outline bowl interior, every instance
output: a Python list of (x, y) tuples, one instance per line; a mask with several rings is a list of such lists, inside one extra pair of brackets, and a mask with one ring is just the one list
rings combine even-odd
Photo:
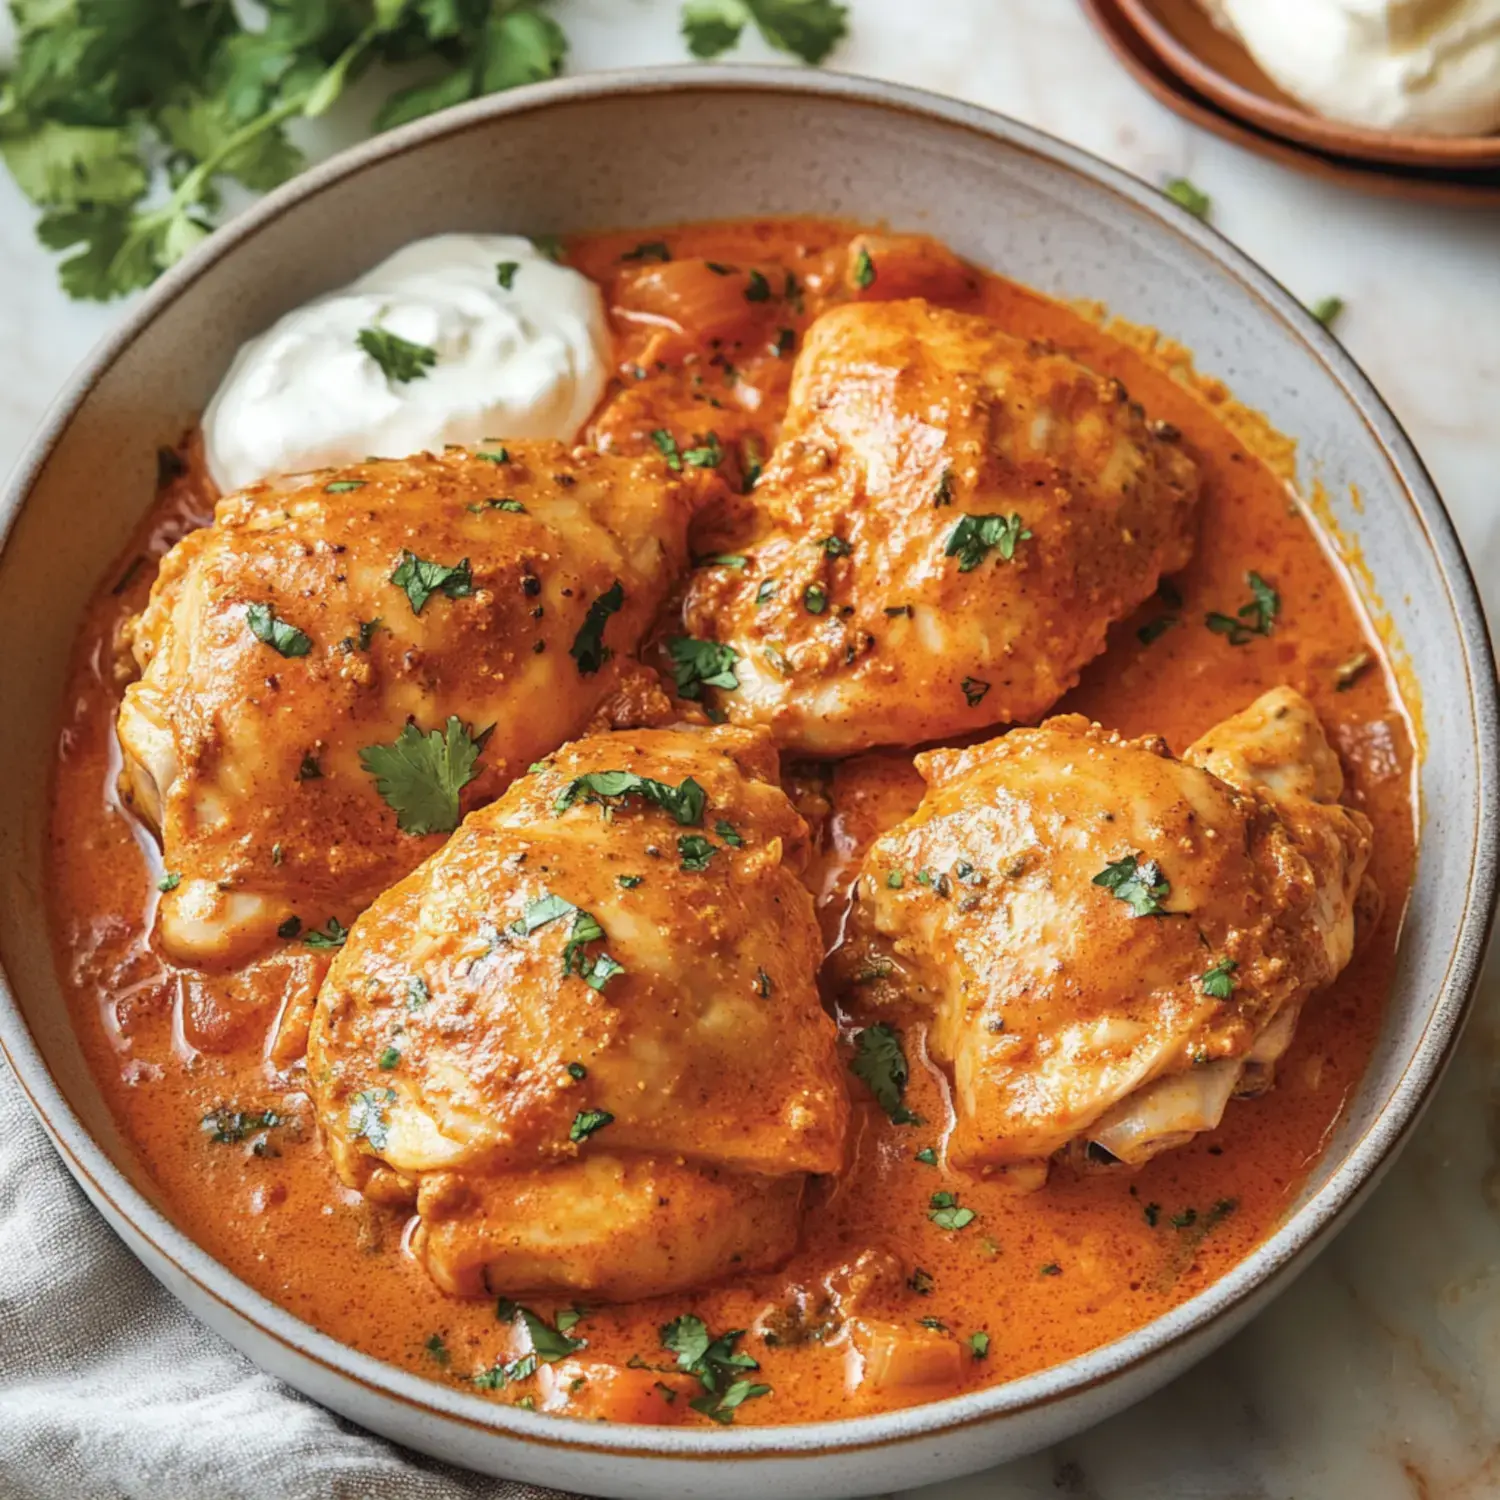
[[(63, 713), (60, 690), (80, 610), (152, 497), (156, 445), (174, 441), (202, 408), (238, 344), (287, 309), (350, 278), (411, 238), (444, 230), (541, 232), (808, 211), (931, 231), (974, 260), (1057, 296), (1100, 300), (1122, 317), (1163, 330), (1298, 443), (1302, 483), (1323, 482), (1335, 528), (1360, 547), (1366, 573), (1422, 691), (1424, 837), (1394, 995), (1369, 1073), (1297, 1202), (1309, 1210), (1224, 1282), (1112, 1351), (1101, 1351), (1020, 1384), (1054, 1392), (1098, 1378), (1243, 1296), (1321, 1226), (1393, 1144), (1447, 1054), (1477, 962), (1493, 877), (1492, 852), (1480, 842), (1482, 782), (1493, 775), (1494, 707), (1479, 610), (1452, 532), (1401, 434), (1336, 343), (1212, 233), (1144, 188), (1045, 138), (982, 113), (834, 77), (793, 81), (772, 69), (581, 81), (460, 110), (338, 159), (258, 208), (168, 279), (65, 399), (12, 481), (4, 513), (12, 524), (0, 565), (0, 684), (11, 711), (0, 717), (0, 953), (18, 1011), (0, 1010), (0, 1036), (62, 1136), (101, 1166), (86, 1134), (149, 1200), (154, 1191), (101, 1107), (73, 1037), (53, 969), (42, 885), (49, 770)], [(975, 1412), (1003, 1407), (1009, 1388), (950, 1401)], [(228, 1274), (205, 1265), (198, 1271), (234, 1293)]]

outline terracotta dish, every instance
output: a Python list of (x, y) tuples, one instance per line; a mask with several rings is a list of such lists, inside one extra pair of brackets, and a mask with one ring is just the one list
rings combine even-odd
[[(1322, 138), (1326, 132), (1352, 133), (1380, 142), (1401, 138), (1331, 124), (1307, 113), (1275, 88), (1236, 42), (1220, 33), (1190, 1), (1157, 0), (1154, 11), (1141, 0), (1079, 0), (1085, 12), (1127, 70), (1166, 107), (1201, 128), (1254, 153), (1311, 176), (1377, 195), (1464, 207), (1488, 207), (1500, 203), (1500, 151), (1493, 136), (1474, 139), (1475, 156), (1465, 163), (1422, 163), (1412, 156), (1352, 150), (1345, 144)], [(1274, 107), (1297, 120), (1302, 135), (1271, 120), (1265, 97), (1233, 83), (1203, 60), (1197, 61), (1192, 75), (1178, 65), (1177, 57), (1198, 58), (1159, 17), (1182, 10), (1182, 34), (1204, 33), (1202, 59), (1231, 53), (1240, 59), (1236, 74), (1253, 72), (1280, 103)], [(1255, 100), (1268, 112), (1264, 118), (1232, 101), (1231, 97)], [(1423, 136), (1442, 150), (1454, 142)], [(1209, 77), (1218, 80), (1218, 93), (1205, 87)], [(1197, 17), (1192, 29), (1187, 16)]]
[(1478, 170), (1500, 167), (1500, 136), (1450, 137), (1377, 130), (1317, 116), (1276, 86), (1237, 39), (1217, 27), (1196, 0), (1118, 0), (1119, 9), (1166, 65), (1193, 88), (1231, 114), (1267, 132), (1293, 140), (1325, 154), (1356, 158), (1382, 165), (1426, 167), (1444, 170)]

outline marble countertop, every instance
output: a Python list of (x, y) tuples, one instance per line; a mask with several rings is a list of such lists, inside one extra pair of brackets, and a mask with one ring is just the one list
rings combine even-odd
[[(1159, 1396), (1066, 1444), (975, 1478), (920, 1492), (931, 1500), (1083, 1500), (1340, 1500), (1485, 1500), (1500, 1491), (1500, 969), (1494, 963), (1458, 1059), (1415, 1140), (1360, 1216), (1293, 1288), (1227, 1347)], [(853, 0), (855, 34), (835, 58), (836, 67), (941, 91), (1015, 116), (1094, 152), (1152, 182), (1186, 175), (1214, 198), (1213, 223), (1307, 302), (1335, 293), (1348, 304), (1337, 331), (1406, 425), (1452, 511), (1495, 620), (1500, 609), (1500, 211), (1445, 209), (1368, 197), (1296, 175), (1203, 134), (1162, 109), (1124, 74), (1069, 0)], [(70, 371), (129, 305), (72, 305), (57, 288), (51, 261), (32, 238), (32, 212), (6, 178), (0, 189), (0, 466), (11, 465)], [(557, 0), (578, 69), (680, 60), (675, 0)], [(354, 117), (330, 125), (314, 144), (326, 149), (358, 134)]]

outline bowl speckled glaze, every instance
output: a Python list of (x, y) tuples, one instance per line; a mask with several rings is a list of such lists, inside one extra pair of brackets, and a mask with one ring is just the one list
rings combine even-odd
[[(1285, 291), (1212, 232), (1147, 187), (1074, 150), (993, 114), (913, 91), (836, 75), (774, 69), (685, 68), (561, 81), (487, 99), (383, 137), (311, 171), (232, 224), (163, 281), (72, 382), (8, 485), (0, 514), (8, 534), (0, 560), (0, 691), (10, 711), (0, 717), (0, 955), (10, 988), (0, 999), (0, 1042), (70, 1169), (125, 1242), (199, 1316), (273, 1374), (378, 1433), (475, 1469), (613, 1497), (691, 1495), (836, 1497), (891, 1490), (969, 1471), (1060, 1439), (1158, 1388), (1235, 1332), (1318, 1251), (1394, 1157), (1452, 1052), (1477, 975), (1493, 903), (1499, 842), (1496, 678), (1477, 592), (1442, 504), (1398, 424), (1339, 345)], [(445, 230), (543, 232), (806, 211), (931, 231), (969, 258), (1059, 297), (1097, 299), (1128, 320), (1162, 329), (1298, 444), (1301, 482), (1324, 481), (1338, 533), (1356, 546), (1421, 692), (1426, 757), (1420, 771), (1424, 834), (1393, 999), (1368, 1075), (1283, 1227), (1220, 1282), (1127, 1338), (1013, 1383), (890, 1414), (801, 1427), (663, 1429), (608, 1426), (537, 1416), (426, 1381), (350, 1350), (249, 1290), (176, 1229), (97, 1096), (70, 1029), (48, 946), (42, 871), (48, 789), (65, 663), (82, 607), (150, 500), (157, 445), (173, 441), (203, 407), (239, 343), (294, 305), (350, 279), (407, 240)]]

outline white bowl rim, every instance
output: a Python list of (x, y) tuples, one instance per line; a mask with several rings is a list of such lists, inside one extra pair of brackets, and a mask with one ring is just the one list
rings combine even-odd
[(249, 1288), (160, 1213), (107, 1156), (71, 1108), (27, 1028), (4, 974), (0, 974), (0, 1050), (70, 1170), (196, 1289), (288, 1350), (359, 1386), (431, 1416), (537, 1445), (599, 1454), (689, 1461), (786, 1458), (862, 1450), (927, 1438), (1056, 1403), (1114, 1379), (1227, 1315), (1298, 1255), (1325, 1238), (1400, 1149), (1443, 1073), (1471, 1006), (1489, 936), (1500, 868), (1500, 694), (1484, 612), (1472, 573), (1443, 502), (1401, 425), (1353, 359), (1284, 287), (1220, 234), (1135, 177), (1076, 147), (994, 111), (910, 87), (854, 75), (777, 66), (683, 64), (591, 73), (518, 88), (439, 113), (355, 146), (304, 172), (217, 231), (151, 289), (121, 326), (101, 341), (55, 401), (0, 493), (0, 549), (4, 546), (34, 483), (88, 393), (155, 318), (238, 245), (305, 199), (410, 149), (486, 126), (493, 120), (599, 99), (694, 91), (778, 93), (834, 99), (937, 120), (1044, 159), (1154, 217), (1198, 249), (1300, 338), (1370, 427), (1399, 479), (1443, 576), (1463, 645), (1474, 719), (1478, 817), (1467, 891), (1447, 969), (1415, 1049), (1386, 1105), (1319, 1191), (1266, 1240), (1206, 1290), (1117, 1340), (1011, 1382), (882, 1414), (784, 1426), (713, 1428), (601, 1424), (529, 1413), (418, 1376), (343, 1344)]

